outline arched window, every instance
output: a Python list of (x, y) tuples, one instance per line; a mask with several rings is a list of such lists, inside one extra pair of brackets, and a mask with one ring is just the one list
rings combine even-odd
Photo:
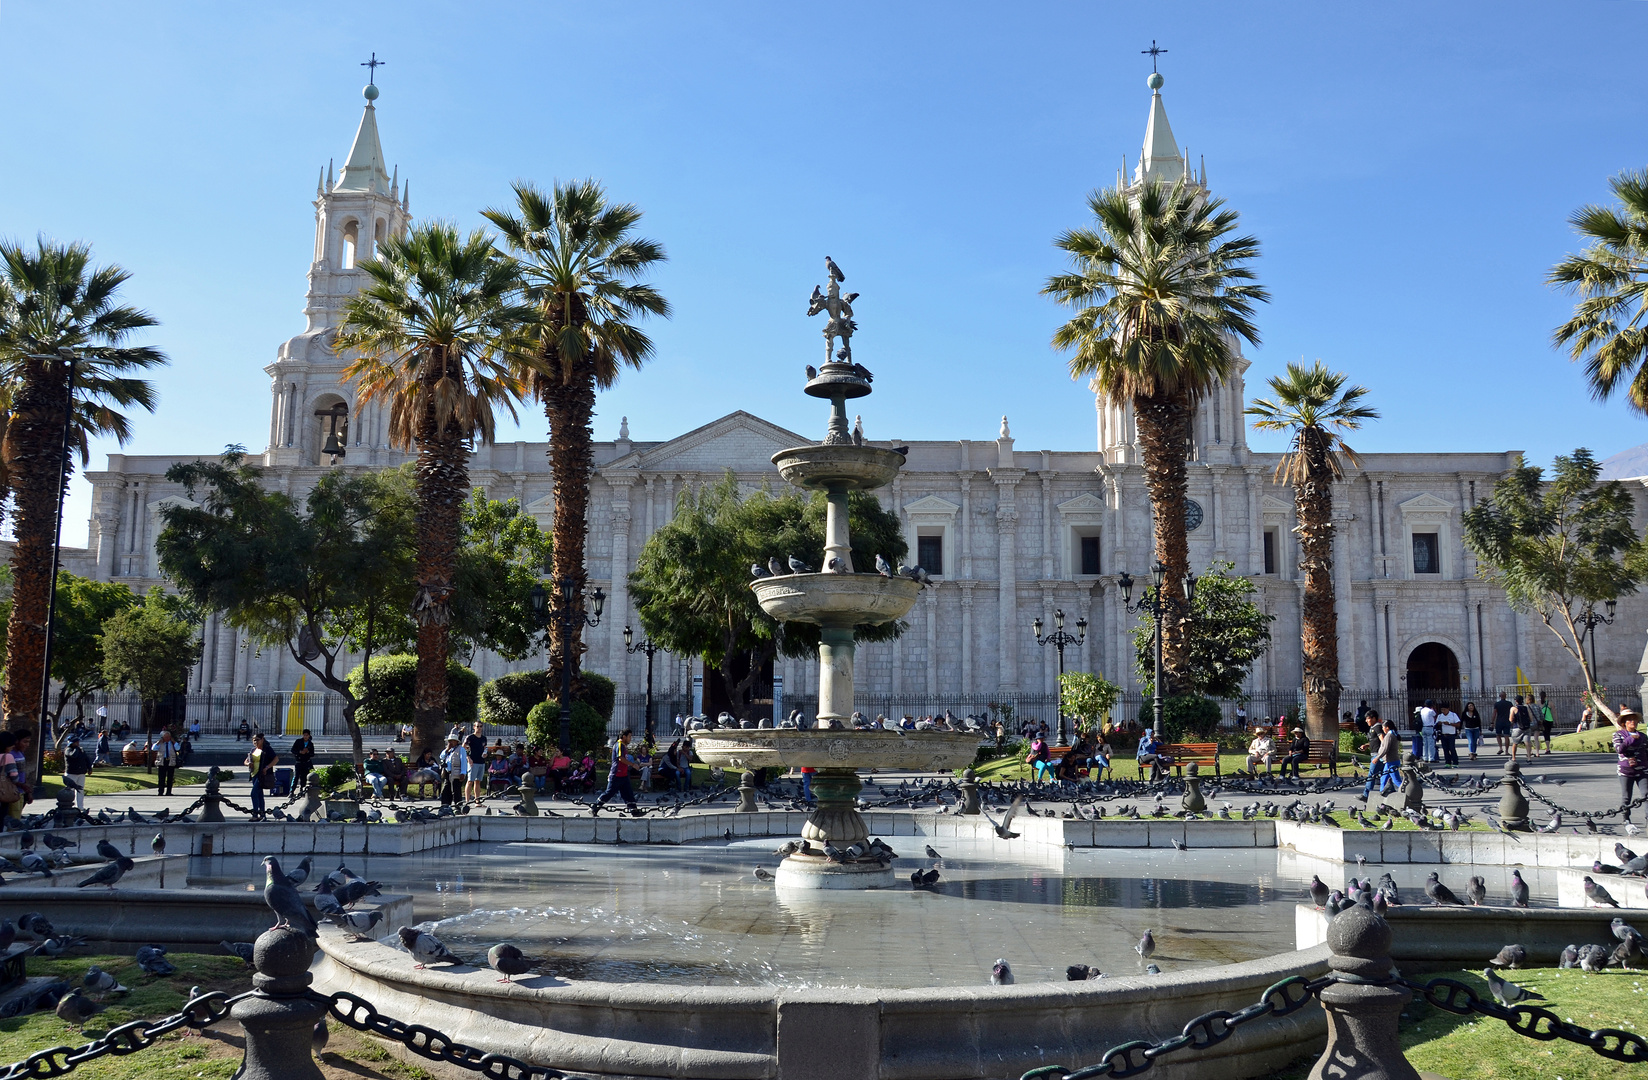
[(341, 269), (350, 271), (356, 267), (358, 256), (359, 226), (355, 220), (349, 220), (343, 227), (342, 233), (343, 243)]

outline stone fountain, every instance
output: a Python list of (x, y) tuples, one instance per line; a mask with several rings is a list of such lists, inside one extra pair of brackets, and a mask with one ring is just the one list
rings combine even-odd
[[(850, 303), (858, 294), (841, 295), (842, 271), (827, 256), (828, 289), (814, 289), (808, 315), (827, 313), (825, 363), (816, 371), (809, 366), (805, 394), (831, 401), (830, 421), (823, 442), (782, 450), (771, 458), (785, 480), (801, 488), (825, 491), (827, 504), (824, 564), (821, 570), (757, 578), (752, 586), (763, 609), (777, 621), (811, 623), (821, 628), (818, 724), (813, 730), (779, 728), (701, 733), (694, 742), (699, 758), (709, 764), (732, 768), (801, 767), (816, 769), (811, 786), (818, 804), (801, 831), (812, 852), (788, 855), (777, 871), (778, 886), (803, 889), (864, 889), (894, 884), (895, 876), (886, 860), (868, 851), (869, 832), (857, 808), (860, 769), (954, 770), (972, 763), (979, 738), (971, 733), (853, 730), (855, 627), (887, 623), (905, 616), (925, 586), (909, 575), (853, 567), (848, 524), (848, 494), (890, 485), (906, 459), (901, 450), (865, 445), (860, 431), (848, 425), (845, 401), (870, 395), (872, 374), (852, 359), (851, 336), (856, 328)], [(826, 842), (843, 855), (832, 859), (821, 851)]]

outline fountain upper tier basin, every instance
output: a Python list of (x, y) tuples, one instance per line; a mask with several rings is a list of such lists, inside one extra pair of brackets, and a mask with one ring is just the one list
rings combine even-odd
[(787, 575), (758, 579), (751, 585), (763, 610), (780, 622), (802, 622), (828, 627), (850, 628), (858, 625), (885, 623), (901, 617), (908, 612), (919, 595), (921, 585), (913, 579), (870, 573), (815, 573)]
[(975, 733), (772, 729), (741, 729), (694, 733), (694, 748), (699, 758), (707, 764), (736, 769), (804, 767), (823, 769), (900, 769), (950, 771), (970, 765), (975, 758), (980, 739)]
[(890, 484), (905, 461), (905, 456), (891, 449), (865, 445), (843, 444), (839, 445), (814, 444), (782, 450), (771, 457), (786, 482), (808, 489), (873, 490)]

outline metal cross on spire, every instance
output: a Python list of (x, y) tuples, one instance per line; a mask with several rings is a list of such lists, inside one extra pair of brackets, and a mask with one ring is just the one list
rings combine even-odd
[(1152, 56), (1152, 68), (1154, 74), (1157, 69), (1157, 58), (1168, 51), (1167, 49), (1159, 48), (1154, 38), (1151, 47), (1146, 50), (1141, 50), (1141, 54)]
[(370, 60), (366, 62), (361, 62), (360, 66), (369, 66), (369, 85), (375, 85), (375, 67), (386, 65), (385, 61), (377, 61), (375, 55), (375, 51), (373, 51)]

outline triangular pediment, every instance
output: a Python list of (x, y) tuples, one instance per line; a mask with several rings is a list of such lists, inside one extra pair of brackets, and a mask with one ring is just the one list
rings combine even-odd
[(1262, 495), (1260, 499), (1261, 513), (1287, 514), (1292, 507), (1289, 502), (1267, 495)]
[(936, 495), (929, 495), (905, 505), (904, 509), (907, 514), (914, 515), (928, 515), (953, 516), (961, 509), (958, 505)]
[(772, 455), (783, 449), (810, 444), (813, 440), (741, 410), (722, 417), (671, 440), (637, 449), (601, 468), (635, 468), (648, 471), (717, 472), (727, 469), (743, 472), (758, 468), (776, 471), (770, 461)]
[(1104, 500), (1089, 492), (1085, 492), (1064, 502), (1057, 504), (1057, 508), (1060, 513), (1065, 515), (1082, 514), (1097, 514), (1104, 513), (1108, 508)]
[(148, 510), (152, 513), (157, 513), (165, 509), (173, 507), (181, 507), (198, 509), (200, 504), (185, 497), (177, 495), (169, 495), (147, 504)]
[(1427, 512), (1450, 512), (1454, 505), (1429, 493), (1422, 493), (1398, 504), (1398, 508), (1404, 513)]

